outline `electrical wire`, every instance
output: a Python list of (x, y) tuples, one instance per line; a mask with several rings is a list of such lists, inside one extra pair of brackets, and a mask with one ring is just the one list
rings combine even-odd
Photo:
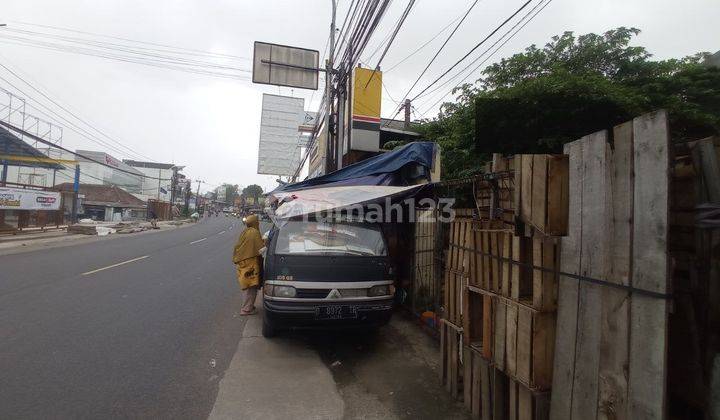
[(414, 5), (415, 0), (410, 0), (399, 20), (395, 27), (391, 37), (387, 43), (383, 52), (379, 59), (371, 76), (368, 81), (368, 85), (371, 80), (375, 72), (375, 71), (379, 70), (380, 66), (397, 35)]
[(102, 140), (76, 125), (69, 120), (24, 92), (6, 79), (0, 77), (0, 81), (1, 79), (30, 99), (34, 102), (46, 109), (51, 113), (67, 123), (67, 124), (84, 133), (86, 138), (111, 149), (126, 155), (130, 153), (143, 159), (153, 160), (137, 152), (131, 148), (114, 139), (89, 123), (85, 121), (76, 114), (53, 99), (46, 93), (25, 79), (15, 71), (4, 64), (0, 62), (0, 66), (26, 85), (56, 106), (64, 111), (85, 125), (109, 140), (127, 150), (129, 152), (123, 152), (117, 147), (113, 146), (106, 141)]
[(53, 143), (13, 125), (4, 121), (0, 120), (0, 125), (8, 129), (16, 132), (28, 137), (33, 140), (53, 148), (55, 148), (79, 157), (85, 160), (96, 163), (120, 172), (139, 177), (158, 181), (165, 180), (162, 178), (149, 176), (144, 174), (139, 174), (99, 161), (77, 152), (74, 152), (62, 146)]
[[(473, 65), (491, 49), (501, 41), (514, 29), (520, 25), (518, 28), (481, 62), (476, 66), (449, 92), (442, 96), (435, 102), (426, 109), (425, 114), (433, 108), (446, 97), (453, 92), (459, 87), (474, 73), (493, 56), (519, 32), (528, 24), (552, 2), (552, 0), (542, 0), (512, 27), (498, 40), (472, 62), (457, 74), (449, 81), (454, 79), (464, 72), (467, 68)], [(525, 20), (529, 15), (529, 19)], [(539, 10), (534, 11), (539, 8)]]
[[(458, 60), (422, 90), (411, 99), (411, 102), (414, 101), (456, 67), (487, 41), (518, 14), (530, 4), (534, 0), (528, 0), (520, 6), (516, 11), (502, 22), (492, 31)], [(395, 118), (403, 108), (399, 108), (390, 120)]]
[(491, 38), (496, 33), (511, 20), (531, 3), (534, 0), (528, 0), (520, 6), (514, 13), (507, 18), (484, 38), (464, 55), (421, 91), (413, 99), (415, 99), (430, 88), (461, 63), (476, 50)]
[(178, 52), (191, 55), (202, 56), (210, 56), (250, 61), (251, 58), (234, 55), (221, 53), (217, 53), (190, 48), (173, 46), (165, 44), (142, 41), (91, 32), (50, 25), (46, 25), (28, 22), (18, 21), (9, 21), (12, 23), (29, 26), (46, 28), (61, 31), (94, 36), (111, 39), (119, 40), (143, 45), (147, 45), (155, 47), (162, 47), (162, 49), (154, 48), (144, 48), (148, 50), (153, 50), (161, 52)]
[[(408, 90), (408, 91), (403, 97), (400, 102), (403, 103), (413, 89), (421, 79), (435, 60), (457, 31), (470, 13), (480, 0), (475, 0), (467, 10), (460, 21), (457, 24), (453, 30), (448, 36), (444, 42), (440, 47)], [(398, 112), (399, 114), (400, 109), (399, 107)]]
[(431, 38), (419, 47), (399, 61), (391, 66), (387, 69), (383, 70), (383, 73), (386, 74), (391, 71), (423, 49), (433, 41), (436, 39), (443, 33), (453, 24), (463, 17), (462, 15), (457, 17), (450, 22)]

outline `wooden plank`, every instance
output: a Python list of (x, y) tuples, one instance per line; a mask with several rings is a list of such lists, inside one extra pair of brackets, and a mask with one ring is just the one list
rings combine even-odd
[(518, 420), (533, 420), (533, 399), (532, 392), (524, 386), (522, 384), (518, 384)]
[[(598, 417), (604, 419), (615, 419), (622, 420), (627, 418), (627, 377), (629, 329), (629, 296), (628, 292), (606, 286), (602, 291), (602, 299), (598, 411)], [(607, 268), (607, 281), (616, 284), (629, 285), (631, 253), (631, 243), (633, 208), (633, 140), (632, 136), (633, 126), (632, 121), (614, 127), (614, 147), (612, 159), (610, 163), (610, 196), (608, 200), (611, 205), (611, 222), (607, 227), (610, 233), (610, 262)]]
[(509, 379), (508, 396), (508, 420), (518, 420), (518, 383), (512, 379)]
[(521, 218), (522, 182), (522, 155), (516, 155), (513, 161), (514, 170), (513, 187), (513, 194), (512, 196), (513, 202), (514, 218)]
[(499, 370), (491, 367), (491, 382), (492, 390), (491, 388), (492, 404), (492, 416), (493, 420), (506, 420), (507, 418), (506, 402), (507, 396), (508, 377)]
[(502, 270), (502, 285), (501, 287), (503, 296), (508, 297), (510, 296), (510, 289), (512, 270), (512, 264), (508, 261), (512, 259), (512, 235), (508, 233), (502, 234), (502, 253), (501, 255), (503, 259)]
[(483, 320), (482, 318), (483, 326), (482, 336), (483, 344), (482, 342), (483, 357), (488, 360), (491, 360), (492, 356), (492, 339), (493, 335), (492, 330), (492, 297), (488, 295), (482, 294), (483, 304)]
[(709, 202), (720, 203), (720, 179), (716, 176), (720, 171), (720, 165), (718, 155), (715, 149), (714, 138), (710, 137), (696, 142), (693, 146), (693, 153), (697, 155), (702, 171), (703, 182), (705, 186), (705, 191)]
[(499, 262), (494, 256), (499, 256), (497, 243), (497, 232), (489, 232), (489, 253), (494, 257), (489, 257), (490, 279), (490, 289), (495, 292), (499, 292), (500, 282), (500, 278), (498, 274), (498, 264)]
[(532, 169), (533, 173), (531, 200), (532, 200), (531, 223), (542, 232), (545, 232), (546, 227), (547, 205), (547, 155), (541, 154), (533, 155), (533, 165)]
[(465, 346), (463, 348), (463, 372), (464, 370), (463, 379), (463, 401), (465, 406), (468, 410), (472, 410), (472, 356), (470, 348), (471, 347)]
[[(514, 300), (519, 300), (520, 290), (521, 270), (522, 272), (521, 266), (517, 264), (512, 264), (511, 270), (510, 297)], [(521, 245), (521, 237), (512, 235), (512, 257), (513, 261), (518, 262), (522, 262)]]
[(516, 376), (520, 382), (527, 385), (530, 384), (532, 344), (532, 311), (528, 308), (522, 306), (518, 306), (517, 338), (516, 359)]
[(507, 305), (502, 301), (495, 299), (494, 318), (494, 329), (493, 333), (494, 337), (494, 344), (493, 359), (497, 369), (503, 370), (505, 369), (506, 339), (506, 326), (507, 322), (506, 317), (506, 311)]
[(550, 155), (548, 159), (547, 183), (548, 187), (547, 196), (547, 206), (546, 225), (544, 231), (546, 235), (550, 235), (563, 236), (567, 234), (568, 206), (569, 201), (568, 192), (568, 177), (569, 163), (568, 156), (564, 155)]
[(459, 375), (458, 354), (459, 350), (458, 333), (455, 329), (452, 329), (450, 333), (450, 376), (450, 392), (453, 398), (457, 398), (459, 389), (458, 390)]
[[(578, 281), (572, 278), (561, 276), (559, 282), (558, 308), (556, 330), (556, 343), (555, 348), (551, 402), (551, 418), (557, 420), (571, 419), (571, 408), (573, 381), (575, 362), (575, 345), (577, 329)], [(580, 274), (580, 247), (582, 223), (581, 213), (582, 197), (582, 181), (583, 171), (582, 150), (583, 144), (582, 140), (565, 144), (563, 152), (569, 156), (569, 173), (568, 177), (569, 195), (568, 235), (561, 240), (561, 271), (572, 274)]]
[(482, 246), (483, 258), (483, 288), (486, 290), (490, 290), (492, 285), (491, 270), (491, 259), (488, 254), (490, 254), (491, 250), (490, 243), (490, 232), (483, 232), (482, 236), (483, 240)]
[[(582, 241), (580, 248), (582, 257), (580, 264), (581, 274), (593, 278), (604, 280), (606, 267), (608, 263), (608, 237), (606, 227), (610, 220), (606, 205), (608, 178), (607, 162), (609, 153), (609, 146), (607, 142), (607, 131), (600, 131), (583, 138), (583, 157), (584, 169), (582, 187)], [(571, 414), (573, 418), (596, 419), (597, 411), (601, 304), (601, 285), (580, 281), (578, 293), (577, 332), (574, 378), (573, 382)]]
[(451, 384), (451, 364), (452, 342), (452, 337), (453, 331), (447, 324), (443, 319), (443, 325), (445, 329), (445, 356), (444, 361), (445, 367), (444, 384), (447, 392), (450, 393), (452, 389)]
[[(668, 292), (668, 262), (667, 244), (669, 199), (668, 195), (669, 177), (669, 140), (667, 116), (664, 110), (636, 118), (633, 122), (635, 185), (633, 199), (634, 208), (632, 285), (637, 288), (662, 293)], [(662, 299), (653, 298), (635, 293), (632, 298), (631, 307), (628, 392), (629, 418), (663, 418), (665, 414), (667, 328), (667, 302)]]
[(481, 418), (482, 389), (482, 385), (480, 361), (481, 358), (478, 352), (471, 351), (472, 365), (472, 404), (471, 411), (473, 418), (477, 419)]
[(517, 347), (517, 329), (518, 309), (516, 304), (511, 304), (507, 306), (506, 313), (506, 319), (507, 323), (506, 328), (506, 371), (509, 375), (514, 377), (516, 375), (517, 357), (516, 351)]
[(551, 388), (555, 338), (555, 332), (556, 314), (553, 312), (541, 312), (533, 314), (532, 349), (531, 384), (534, 389), (547, 390)]
[[(557, 277), (554, 273), (538, 269), (533, 269), (533, 307), (543, 311), (556, 310), (557, 281)], [(556, 262), (555, 247), (552, 239), (544, 239), (540, 236), (533, 238), (533, 266), (552, 270), (556, 269)]]
[(520, 217), (523, 222), (530, 223), (532, 219), (532, 200), (533, 178), (533, 155), (520, 155), (522, 168), (521, 173), (522, 176), (521, 181), (520, 204)]
[(483, 420), (492, 420), (491, 394), (490, 383), (490, 375), (489, 370), (491, 369), (487, 361), (486, 361), (478, 357), (478, 364), (480, 365), (481, 389), (481, 411)]
[(440, 361), (439, 378), (441, 383), (445, 385), (447, 374), (447, 353), (446, 348), (447, 342), (446, 331), (447, 331), (444, 320), (440, 319), (439, 323), (440, 341)]

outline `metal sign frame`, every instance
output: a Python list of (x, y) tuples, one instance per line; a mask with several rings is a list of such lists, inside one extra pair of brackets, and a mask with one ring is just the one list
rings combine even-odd
[[(255, 41), (253, 56), (253, 83), (317, 90), (319, 85), (319, 62), (320, 55), (318, 50), (309, 49), (259, 41)], [(312, 63), (273, 61), (273, 52), (284, 56), (300, 53), (306, 60), (308, 52), (311, 56)], [(306, 79), (296, 82), (288, 81), (293, 75), (295, 79)], [(308, 75), (311, 71), (313, 76), (308, 80)]]

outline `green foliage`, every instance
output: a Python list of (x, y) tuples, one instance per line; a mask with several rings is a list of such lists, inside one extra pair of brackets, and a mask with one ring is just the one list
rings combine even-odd
[[(720, 133), (720, 70), (701, 65), (708, 53), (701, 53), (680, 59), (652, 61), (645, 47), (629, 45), (633, 37), (640, 33), (638, 29), (621, 27), (600, 35), (592, 34), (576, 36), (571, 31), (555, 37), (542, 48), (532, 45), (524, 51), (487, 67), (476, 84), (466, 84), (456, 89), (457, 101), (443, 104), (438, 117), (423, 124), (421, 130), (426, 138), (437, 141), (443, 149), (443, 165), (445, 178), (464, 176), (479, 171), (480, 163), (488, 159), (487, 152), (559, 152), (564, 143), (601, 129), (608, 128), (643, 113), (662, 108), (670, 112), (673, 135), (675, 139), (694, 138)], [(480, 138), (475, 139), (476, 127)]]
[(263, 190), (262, 187), (256, 184), (252, 184), (242, 189), (242, 196), (245, 197), (252, 197), (256, 199), (256, 200), (263, 194)]

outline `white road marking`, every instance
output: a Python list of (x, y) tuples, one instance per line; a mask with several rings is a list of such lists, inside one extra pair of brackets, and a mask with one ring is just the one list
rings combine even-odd
[(101, 268), (94, 270), (88, 272), (82, 273), (83, 276), (92, 274), (105, 270), (126, 264), (147, 258), (150, 256), (148, 255), (144, 255), (146, 256), (143, 256), (132, 259)]
[(207, 240), (207, 237), (204, 238), (190, 242), (190, 244), (194, 244), (197, 243)]
[(224, 230), (220, 232), (219, 231), (218, 235), (221, 235), (227, 232)]

